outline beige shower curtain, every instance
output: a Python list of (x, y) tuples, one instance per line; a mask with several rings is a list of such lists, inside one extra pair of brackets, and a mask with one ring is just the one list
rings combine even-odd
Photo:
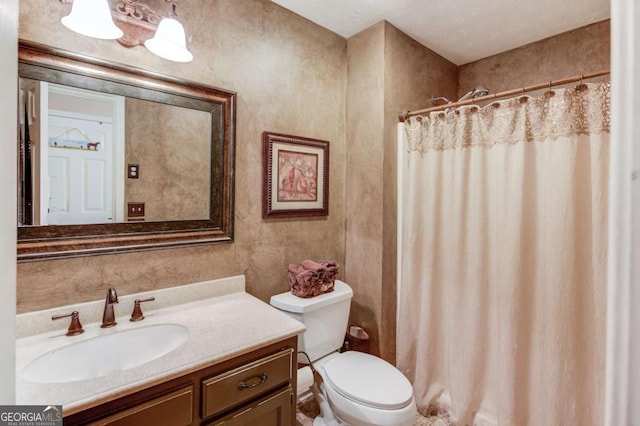
[(599, 425), (603, 423), (606, 284), (607, 202), (610, 82), (603, 82), (550, 91), (538, 97), (521, 97), (499, 102), (481, 108), (469, 107), (410, 119), (405, 126), (409, 143), (407, 180), (404, 184), (401, 278), (399, 289), (397, 366), (411, 379), (419, 407), (425, 408), (435, 402), (446, 405), (457, 425), (544, 426)]

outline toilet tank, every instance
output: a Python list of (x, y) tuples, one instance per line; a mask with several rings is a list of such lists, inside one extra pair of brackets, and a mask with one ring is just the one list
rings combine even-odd
[[(298, 351), (305, 351), (313, 361), (339, 349), (343, 343), (348, 322), (350, 306), (353, 293), (351, 288), (344, 282), (336, 280), (334, 284), (334, 291), (310, 298), (302, 298), (295, 296), (289, 292), (279, 294), (271, 297), (270, 304), (286, 313), (293, 318), (303, 323), (307, 330), (298, 336)], [(297, 361), (307, 363), (306, 357), (299, 355)]]

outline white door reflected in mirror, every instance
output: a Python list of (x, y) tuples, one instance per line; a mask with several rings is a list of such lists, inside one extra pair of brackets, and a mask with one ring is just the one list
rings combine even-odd
[(41, 191), (41, 202), (48, 205), (47, 224), (52, 225), (107, 223), (113, 222), (115, 212), (114, 193), (115, 184), (114, 179), (112, 124), (107, 121), (108, 117), (101, 118), (78, 114), (66, 114), (62, 111), (53, 111), (49, 110), (49, 119), (47, 147), (48, 155), (48, 176), (42, 177), (49, 180), (48, 185), (42, 184), (43, 189), (48, 186), (49, 192)]
[(23, 176), (24, 184), (32, 184), (32, 225), (57, 225), (110, 223), (124, 220), (124, 174), (123, 170), (124, 154), (124, 97), (32, 80), (23, 80), (30, 93), (27, 107), (29, 124), (33, 131), (28, 136), (34, 167), (30, 180)]

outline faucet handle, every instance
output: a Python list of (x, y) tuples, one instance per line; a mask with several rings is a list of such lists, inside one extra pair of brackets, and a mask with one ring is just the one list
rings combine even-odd
[(82, 334), (84, 331), (79, 319), (79, 312), (74, 310), (71, 314), (57, 315), (53, 315), (52, 320), (56, 320), (64, 318), (71, 317), (71, 321), (68, 330), (66, 334), (68, 336), (72, 336)]
[(130, 321), (134, 322), (143, 320), (144, 316), (142, 312), (140, 304), (144, 302), (154, 301), (156, 297), (148, 297), (150, 298), (142, 299), (138, 299), (134, 300), (134, 308), (131, 316)]

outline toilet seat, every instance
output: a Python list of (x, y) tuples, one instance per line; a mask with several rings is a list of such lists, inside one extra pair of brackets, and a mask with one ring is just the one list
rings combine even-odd
[(398, 410), (406, 407), (413, 402), (413, 390), (411, 385), (404, 375), (392, 365), (381, 359), (371, 355), (354, 351), (347, 351), (327, 362), (323, 369), (323, 379), (327, 381), (330, 387), (343, 397), (362, 405), (383, 410)]

